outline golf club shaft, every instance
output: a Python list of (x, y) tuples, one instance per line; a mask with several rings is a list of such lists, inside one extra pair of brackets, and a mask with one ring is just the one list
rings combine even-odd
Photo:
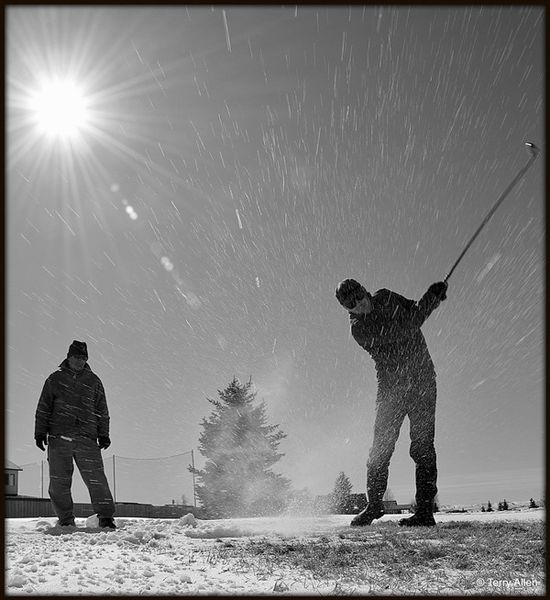
[(534, 144), (528, 143), (525, 145), (529, 146), (532, 154), (525, 166), (519, 171), (513, 180), (502, 193), (481, 224), (473, 235), (448, 273), (443, 280), (446, 283), (464, 256), (483, 228), (487, 223), (502, 202), (525, 174), (537, 157), (539, 151)]

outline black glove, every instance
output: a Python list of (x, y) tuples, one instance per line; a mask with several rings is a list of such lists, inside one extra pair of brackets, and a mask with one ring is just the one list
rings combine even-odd
[(428, 291), (436, 296), (441, 302), (447, 299), (446, 292), (448, 288), (448, 284), (443, 281), (432, 284), (428, 289)]
[(45, 451), (45, 447), (47, 444), (47, 435), (45, 434), (39, 434), (35, 436), (35, 441), (36, 445), (40, 450)]
[(108, 448), (111, 444), (111, 440), (110, 440), (109, 436), (99, 436), (98, 438), (98, 442), (99, 448), (103, 450)]

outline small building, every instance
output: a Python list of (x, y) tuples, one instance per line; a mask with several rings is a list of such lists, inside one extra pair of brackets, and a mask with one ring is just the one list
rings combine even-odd
[[(342, 514), (357, 514), (367, 506), (367, 498), (365, 493), (352, 493), (349, 498), (348, 507)], [(332, 497), (330, 493), (327, 495), (320, 495), (315, 498), (314, 507), (315, 514), (329, 514), (333, 513), (332, 504)], [(407, 504), (398, 504), (396, 500), (383, 500), (385, 514), (401, 514), (411, 512), (411, 505)]]
[(6, 460), (5, 467), (5, 496), (18, 496), (18, 473), (23, 470), (20, 467), (8, 460)]

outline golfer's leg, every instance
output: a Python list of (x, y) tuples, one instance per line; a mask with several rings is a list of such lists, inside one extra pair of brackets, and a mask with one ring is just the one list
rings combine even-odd
[(415, 387), (409, 400), (410, 436), (411, 440), (410, 455), (416, 464), (416, 496), (417, 510), (429, 514), (433, 513), (433, 502), (437, 492), (437, 472), (436, 455), (434, 443), (435, 433), (436, 387), (435, 376), (423, 380), (421, 385)]
[(387, 487), (390, 462), (406, 412), (402, 399), (400, 387), (387, 390), (379, 387), (376, 404), (376, 414), (374, 428), (374, 437), (367, 464), (367, 492), (369, 507), (382, 507), (382, 499)]

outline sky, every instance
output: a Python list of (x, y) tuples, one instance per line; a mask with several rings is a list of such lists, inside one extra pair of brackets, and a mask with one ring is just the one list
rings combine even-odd
[[(7, 184), (6, 221), (6, 458), (24, 467), (22, 494), (47, 493), (39, 478), (45, 456), (33, 445), (34, 414), (43, 383), (65, 357), (73, 338), (88, 343), (89, 364), (105, 385), (111, 420), (111, 447), (103, 453), (109, 478), (115, 470), (117, 500), (162, 503), (191, 498), (190, 451), (201, 467), (198, 439), (214, 400), (233, 378), (252, 380), (258, 401), (265, 401), (269, 421), (287, 434), (279, 448), (286, 456), (273, 468), (313, 494), (328, 494), (341, 470), (349, 476), (355, 492), (365, 491), (365, 466), (373, 431), (377, 379), (371, 358), (350, 336), (348, 316), (333, 297), (337, 282), (353, 276), (373, 292), (383, 287), (418, 300), (432, 282), (442, 280), (491, 207), (529, 157), (525, 142), (535, 143), (544, 152), (544, 8), (535, 6), (308, 6), (10, 7), (6, 9)], [(544, 155), (505, 200), (450, 278), (447, 299), (423, 326), (438, 377), (436, 440), (441, 504), (463, 504), (541, 498), (544, 487)], [(406, 419), (390, 468), (389, 488), (400, 503), (414, 497), (414, 465), (408, 455), (408, 423)], [(51, 108), (41, 90), (52, 82), (66, 86)], [(87, 499), (77, 475), (75, 500)], [(67, 100), (80, 94), (79, 112)]]

